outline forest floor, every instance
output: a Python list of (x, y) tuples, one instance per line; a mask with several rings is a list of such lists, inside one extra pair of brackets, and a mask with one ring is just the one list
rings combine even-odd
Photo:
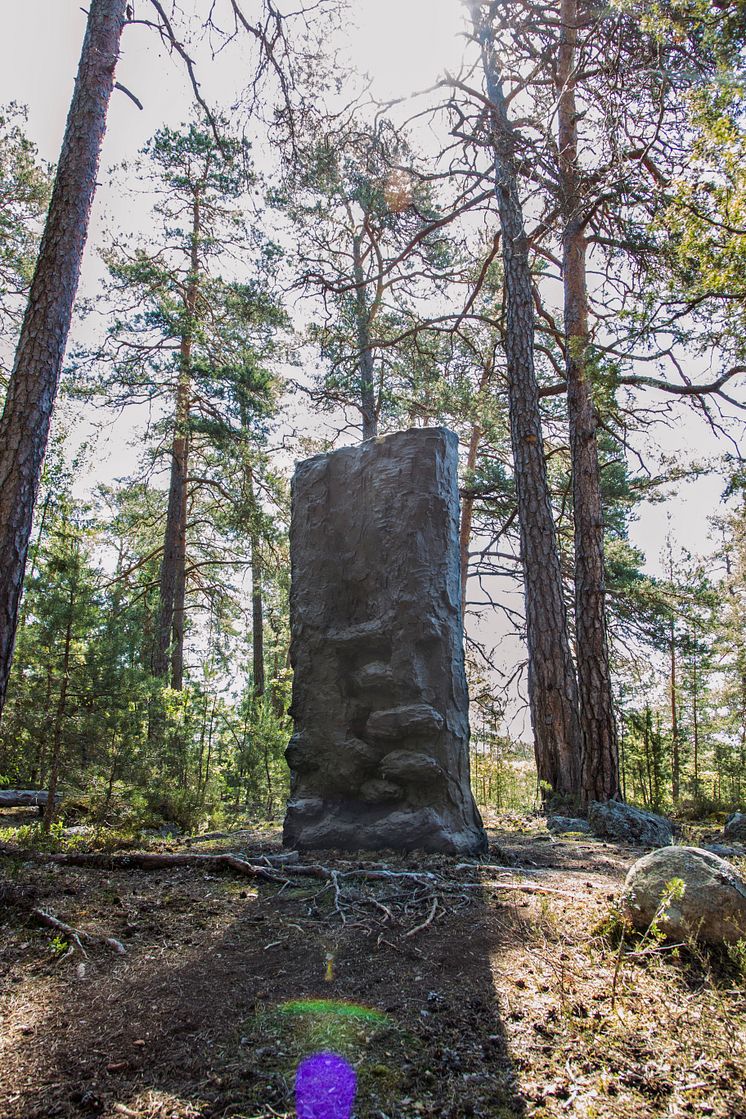
[[(0, 1118), (7, 1119), (100, 1116), (104, 1119), (265, 1119), (294, 1116), (293, 1077), (300, 1059), (317, 1051), (334, 1051), (357, 1069), (356, 1119), (514, 1119), (707, 1116), (746, 1119), (746, 991), (743, 972), (732, 959), (614, 935), (613, 910), (626, 870), (642, 851), (582, 836), (554, 839), (536, 818), (488, 818), (491, 846), (485, 866), (462, 866), (440, 857), (380, 854), (344, 859), (327, 852), (300, 859), (336, 872), (327, 879), (297, 879), (287, 866), (287, 881), (256, 881), (206, 865), (151, 870), (63, 865), (32, 860), (25, 851), (1, 858), (0, 875), (10, 893), (78, 928), (121, 939), (127, 953), (120, 956), (101, 943), (73, 953), (64, 935), (35, 924), (21, 904), (0, 905)], [(280, 849), (279, 829), (259, 826), (216, 839), (149, 841), (150, 852), (236, 852), (254, 863)], [(348, 872), (382, 867), (420, 873), (420, 878), (359, 879)]]

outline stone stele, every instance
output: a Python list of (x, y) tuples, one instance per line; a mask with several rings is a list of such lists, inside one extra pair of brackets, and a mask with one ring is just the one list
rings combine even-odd
[(468, 703), (460, 612), (460, 573), (458, 539), (457, 437), (444, 427), (404, 431), (308, 459), (297, 466), (293, 482), (291, 530), (291, 660), (294, 670), (292, 709), (295, 731), (286, 752), (292, 780), (284, 828), (284, 844), (301, 849), (421, 849), (461, 855), (486, 851), (487, 839), (470, 789)]

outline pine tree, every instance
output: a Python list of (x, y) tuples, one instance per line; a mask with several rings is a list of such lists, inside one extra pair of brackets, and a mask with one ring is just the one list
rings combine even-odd
[(77, 78), (50, 205), (0, 422), (0, 714), (1, 718), (11, 664), (28, 547), (34, 511), (87, 232), (114, 73), (125, 16), (125, 0), (92, 0)]

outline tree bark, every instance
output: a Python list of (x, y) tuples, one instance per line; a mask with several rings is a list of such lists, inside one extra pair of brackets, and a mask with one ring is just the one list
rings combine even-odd
[(61, 682), (54, 723), (50, 774), (47, 795), (47, 800), (43, 820), (43, 831), (49, 833), (55, 815), (62, 747), (62, 734), (67, 704), (67, 692), (69, 684), (70, 658), (76, 593), (74, 581), (70, 591), (63, 657)]
[(170, 684), (174, 690), (183, 690), (186, 575), (188, 476), (190, 441), (190, 420), (192, 389), (192, 353), (193, 327), (199, 288), (199, 242), (201, 230), (200, 195), (196, 188), (192, 209), (190, 273), (184, 298), (184, 322), (181, 335), (179, 369), (175, 402), (174, 434), (172, 442), (169, 493), (159, 585), (159, 612), (153, 661), (154, 675), (165, 679), (169, 674), (170, 659)]
[[(35, 789), (22, 790), (16, 789), (2, 789), (0, 793), (0, 807), (4, 808), (21, 807), (42, 807), (46, 806), (48, 795), (47, 791)], [(57, 794), (57, 800), (61, 800), (61, 794)]]
[(32, 520), (87, 233), (114, 74), (125, 15), (125, 0), (91, 0), (85, 37), (50, 206), (21, 331), (0, 426), (0, 715), (3, 708), (12, 658)]
[(251, 536), (252, 615), (252, 658), (253, 680), (253, 698), (257, 699), (264, 695), (265, 688), (264, 654), (263, 639), (263, 607), (262, 584), (262, 566), (259, 533), (254, 529)]
[[(252, 676), (253, 684), (252, 697), (255, 701), (264, 695), (266, 683), (264, 661), (263, 567), (261, 550), (260, 509), (256, 496), (253, 468), (247, 461), (245, 472), (245, 484), (250, 513), (250, 530), (252, 597)], [(250, 432), (249, 413), (245, 400), (241, 405), (241, 424), (248, 441)]]
[(534, 364), (534, 324), (531, 274), (514, 158), (514, 133), (507, 111), (498, 64), (487, 24), (482, 22), (478, 0), (472, 0), (470, 5), (476, 38), (480, 45), (488, 96), (493, 107), (495, 190), (501, 226), (506, 312), (505, 343), (510, 421), (525, 589), (529, 700), (539, 782), (556, 793), (576, 797), (580, 787), (580, 744), (577, 685), (570, 649), (557, 540), (551, 507)]
[[(472, 529), (474, 498), (471, 493), (465, 493), (462, 498), (459, 537), (461, 577), (461, 614), (463, 622), (466, 613), (469, 550)], [(475, 468), (482, 435), (482, 428), (478, 418), (472, 424), (466, 462), (467, 478), (471, 477)], [(478, 400), (480, 408), (482, 398), (487, 388), (492, 371), (492, 361), (488, 360), (483, 365), (478, 388)]]
[(672, 730), (672, 798), (675, 806), (678, 802), (680, 797), (680, 742), (678, 716), (675, 627), (672, 619), (669, 626), (670, 680), (670, 699)]
[(599, 424), (588, 376), (589, 329), (588, 324), (587, 247), (578, 161), (578, 117), (575, 89), (576, 50), (579, 13), (577, 0), (561, 0), (560, 13), (561, 24), (557, 72), (558, 114), (558, 173), (563, 222), (562, 245), (567, 392), (574, 520), (576, 654), (581, 745), (580, 793), (582, 803), (620, 798), (618, 744), (610, 674), (605, 607), (604, 530), (596, 431)]
[(353, 237), (353, 264), (355, 285), (356, 321), (359, 358), (360, 408), (362, 420), (362, 439), (366, 440), (378, 436), (378, 426), (374, 382), (373, 356), (370, 346), (370, 317), (366, 296), (362, 260), (360, 234)]

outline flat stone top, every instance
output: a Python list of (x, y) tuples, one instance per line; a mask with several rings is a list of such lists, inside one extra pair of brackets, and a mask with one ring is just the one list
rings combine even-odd
[(323, 452), (298, 462), (295, 467), (296, 474), (306, 471), (322, 460), (327, 460), (336, 456), (358, 455), (367, 450), (385, 449), (396, 453), (396, 442), (408, 442), (413, 439), (430, 441), (443, 439), (447, 442), (451, 442), (454, 447), (458, 447), (458, 437), (454, 431), (443, 426), (409, 428), (380, 436), (358, 443), (344, 446), (327, 452)]

